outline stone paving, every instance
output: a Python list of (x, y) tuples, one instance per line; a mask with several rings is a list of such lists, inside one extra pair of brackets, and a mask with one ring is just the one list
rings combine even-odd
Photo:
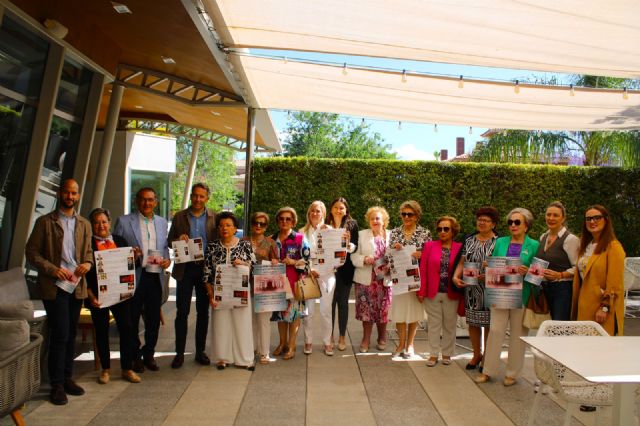
[[(448, 366), (425, 367), (426, 335), (424, 330), (419, 331), (416, 343), (416, 356), (411, 360), (392, 360), (389, 351), (373, 351), (366, 354), (356, 353), (362, 334), (361, 323), (352, 318), (349, 322), (348, 333), (350, 344), (344, 352), (336, 351), (333, 357), (324, 356), (320, 342), (315, 344), (313, 354), (306, 356), (302, 353), (302, 332), (298, 338), (297, 356), (289, 361), (279, 360), (268, 365), (257, 365), (255, 372), (231, 367), (221, 371), (211, 367), (202, 367), (194, 362), (192, 352), (186, 355), (185, 365), (179, 370), (172, 369), (175, 304), (170, 300), (163, 308), (166, 324), (161, 327), (157, 358), (161, 368), (159, 372), (144, 372), (141, 384), (130, 384), (119, 378), (118, 363), (113, 361), (112, 381), (106, 385), (97, 384), (98, 371), (94, 371), (90, 343), (79, 343), (79, 356), (76, 362), (77, 381), (87, 390), (86, 396), (70, 397), (69, 405), (58, 407), (47, 402), (49, 385), (45, 382), (36, 398), (27, 404), (23, 412), (28, 425), (169, 425), (420, 425), (525, 425), (534, 399), (532, 357), (527, 351), (524, 375), (515, 386), (505, 388), (499, 380), (478, 386), (472, 381), (477, 371), (467, 372), (464, 367), (470, 357), (468, 337), (458, 337), (455, 362)], [(563, 405), (551, 395), (545, 395), (542, 399), (534, 424), (548, 426), (563, 424)], [(571, 421), (573, 425), (595, 425), (595, 414), (578, 412)], [(640, 319), (628, 319), (625, 324), (627, 335), (640, 335)], [(193, 307), (189, 326), (190, 336), (186, 347), (192, 351), (195, 311)], [(604, 410), (602, 424), (610, 424), (610, 413)], [(391, 332), (387, 350), (395, 346)], [(9, 418), (0, 420), (0, 425), (11, 425)], [(275, 325), (272, 331), (272, 342), (276, 341)], [(117, 348), (115, 335), (111, 348)]]

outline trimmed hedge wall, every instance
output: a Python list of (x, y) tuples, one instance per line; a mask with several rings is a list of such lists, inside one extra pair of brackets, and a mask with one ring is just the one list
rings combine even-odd
[[(544, 218), (545, 207), (552, 201), (561, 200), (568, 209), (568, 228), (576, 234), (580, 234), (583, 215), (587, 205), (603, 204), (610, 210), (618, 238), (622, 243), (628, 256), (640, 256), (640, 169), (522, 165), (383, 160), (356, 160), (293, 158), (257, 158), (253, 165), (251, 211), (264, 211), (272, 215), (281, 207), (287, 205), (294, 207), (299, 215), (298, 227), (304, 225), (306, 210), (313, 200), (320, 199), (327, 204), (340, 195), (349, 201), (352, 216), (365, 228), (364, 214), (369, 206), (383, 205), (391, 215), (390, 229), (401, 223), (398, 211), (399, 205), (406, 200), (415, 199), (424, 208), (421, 223), (433, 232), (435, 219), (442, 215), (454, 215), (462, 224), (462, 235), (474, 231), (473, 212), (482, 205), (491, 205), (497, 208), (503, 218), (513, 207), (526, 207), (534, 214), (535, 220), (530, 236), (537, 238), (546, 228)], [(504, 236), (508, 231), (504, 220), (498, 225), (498, 232)], [(273, 219), (268, 232), (276, 231)]]

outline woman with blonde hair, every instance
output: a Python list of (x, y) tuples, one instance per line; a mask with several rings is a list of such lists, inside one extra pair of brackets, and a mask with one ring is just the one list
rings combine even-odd
[[(316, 266), (317, 257), (316, 256), (318, 232), (322, 229), (330, 229), (329, 225), (324, 224), (326, 216), (326, 206), (322, 201), (316, 200), (311, 203), (307, 211), (306, 217), (307, 219), (305, 226), (298, 231), (305, 236), (310, 246), (310, 261), (311, 273), (318, 278), (322, 295), (319, 301), (320, 306), (321, 326), (320, 332), (324, 348), (324, 353), (328, 356), (333, 356), (333, 343), (331, 338), (332, 328), (332, 321), (331, 308), (334, 295), (335, 285), (336, 280), (334, 272), (318, 273), (314, 266)], [(308, 315), (303, 318), (303, 327), (305, 343), (304, 350), (304, 354), (311, 354), (313, 345), (313, 317), (316, 305), (315, 300), (310, 300), (307, 304)]]
[[(419, 322), (425, 318), (424, 310), (422, 305), (412, 293), (405, 293), (394, 296), (389, 318), (396, 323), (396, 329), (398, 334), (399, 342), (392, 355), (394, 357), (400, 355), (404, 358), (410, 358), (414, 353), (414, 341)], [(412, 255), (415, 259), (420, 259), (423, 247), (426, 242), (431, 241), (431, 234), (429, 230), (419, 225), (423, 210), (418, 202), (410, 200), (402, 203), (399, 210), (402, 221), (402, 225), (392, 230), (390, 234), (389, 248), (399, 250), (404, 246), (411, 245), (415, 246), (416, 250)], [(377, 348), (383, 350), (383, 345)]]
[(371, 228), (359, 231), (357, 251), (352, 255), (352, 260), (355, 267), (354, 280), (356, 287), (356, 319), (363, 321), (363, 337), (360, 346), (360, 352), (365, 353), (369, 350), (370, 339), (374, 322), (377, 326), (378, 338), (378, 346), (383, 346), (386, 341), (386, 328), (388, 320), (388, 314), (392, 298), (390, 283), (378, 266), (383, 262), (389, 239), (389, 233), (386, 229), (389, 219), (389, 215), (383, 207), (376, 206), (368, 209), (365, 215), (365, 219), (369, 224)]

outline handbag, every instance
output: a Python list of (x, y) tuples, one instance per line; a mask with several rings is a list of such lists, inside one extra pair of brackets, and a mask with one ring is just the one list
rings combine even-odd
[(321, 297), (321, 292), (319, 284), (316, 278), (313, 274), (310, 274), (305, 277), (298, 280), (295, 285), (295, 292), (294, 296), (296, 301), (304, 301), (312, 299), (316, 299)]
[(551, 319), (548, 303), (542, 288), (541, 287), (536, 296), (536, 288), (533, 288), (526, 306), (523, 319), (523, 326), (529, 329), (538, 329), (543, 322)]

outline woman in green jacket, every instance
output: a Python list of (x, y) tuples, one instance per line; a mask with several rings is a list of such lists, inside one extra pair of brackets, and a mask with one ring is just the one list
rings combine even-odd
[[(497, 373), (500, 362), (500, 354), (508, 323), (510, 332), (508, 355), (505, 377), (503, 382), (504, 386), (510, 386), (515, 383), (523, 367), (525, 346), (519, 337), (528, 335), (528, 329), (522, 326), (524, 312), (531, 290), (531, 284), (523, 282), (522, 303), (518, 308), (510, 309), (491, 308), (491, 323), (483, 365), (483, 373), (475, 379), (477, 383), (483, 383), (489, 381), (491, 377)], [(529, 210), (522, 208), (514, 208), (507, 216), (507, 223), (509, 228), (510, 236), (499, 238), (496, 242), (492, 255), (496, 256), (519, 257), (522, 263), (518, 271), (521, 275), (525, 275), (532, 260), (538, 250), (539, 242), (526, 235), (533, 223), (533, 216)]]

